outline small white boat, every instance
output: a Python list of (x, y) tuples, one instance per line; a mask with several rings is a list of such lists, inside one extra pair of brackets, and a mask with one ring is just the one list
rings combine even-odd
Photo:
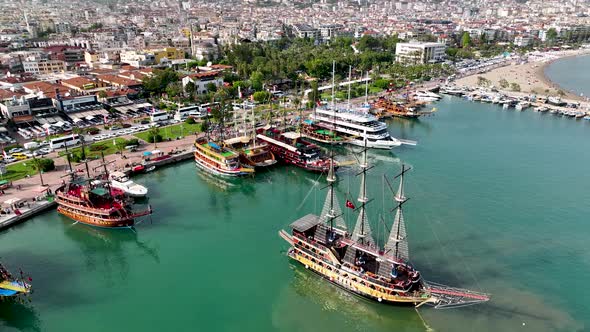
[(526, 108), (530, 107), (532, 105), (529, 103), (524, 101), (520, 101), (515, 107), (515, 109), (519, 111), (523, 111), (527, 109)]
[(156, 169), (156, 166), (151, 166), (144, 171), (147, 172), (145, 173), (150, 172)]
[(131, 180), (129, 178), (125, 173), (121, 172), (113, 172), (109, 174), (109, 176), (112, 187), (119, 189), (125, 192), (128, 196), (133, 197), (144, 197), (148, 194), (148, 189), (144, 186), (135, 183)]

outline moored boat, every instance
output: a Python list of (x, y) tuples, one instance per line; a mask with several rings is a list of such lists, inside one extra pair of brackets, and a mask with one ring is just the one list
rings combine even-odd
[[(358, 201), (360, 206), (356, 208), (359, 212), (357, 221), (351, 233), (347, 227), (337, 202), (334, 184), (337, 182), (333, 167), (329, 171), (327, 179), (329, 189), (321, 216), (309, 214), (295, 221), (290, 225), (291, 232), (280, 230), (279, 235), (291, 245), (287, 255), (330, 282), (352, 293), (384, 303), (413, 305), (417, 307), (427, 304), (440, 308), (458, 307), (485, 302), (490, 299), (487, 294), (451, 287), (425, 281), (419, 271), (410, 263), (408, 245), (402, 207), (408, 200), (404, 192), (404, 175), (408, 170), (403, 165), (401, 173), (395, 178), (400, 178), (399, 190), (394, 194), (395, 212), (392, 228), (384, 248), (377, 245), (368, 222), (366, 205), (369, 201), (367, 196), (366, 175), (369, 168), (367, 162), (366, 149), (361, 165), (361, 185)], [(354, 209), (353, 203), (347, 200), (345, 206)]]
[(72, 175), (72, 180), (59, 187), (55, 192), (56, 196), (55, 199), (58, 205), (57, 212), (76, 221), (93, 226), (111, 228), (129, 227), (135, 225), (135, 219), (139, 217), (148, 215), (152, 213), (151, 207), (138, 211), (134, 211), (131, 202), (126, 200), (122, 191), (111, 188), (108, 181), (98, 181), (91, 179), (86, 179)]
[(320, 147), (304, 139), (300, 134), (293, 132), (283, 132), (272, 128), (267, 130), (260, 130), (256, 138), (265, 142), (269, 145), (272, 152), (278, 159), (287, 164), (291, 164), (309, 171), (316, 172), (326, 172), (329, 168), (329, 160), (321, 154)]
[(31, 293), (32, 287), (27, 281), (32, 281), (32, 278), (26, 278), (27, 280), (25, 282), (25, 278), (21, 272), (20, 278), (13, 276), (0, 262), (0, 301), (4, 299), (15, 297), (20, 295), (27, 294)]
[(240, 136), (225, 140), (224, 143), (228, 146), (230, 146), (238, 152), (240, 156), (240, 162), (243, 164), (260, 168), (272, 166), (278, 162), (275, 158), (268, 145), (248, 136)]
[(148, 194), (148, 189), (144, 186), (136, 183), (129, 178), (125, 173), (121, 172), (110, 172), (109, 176), (112, 187), (122, 190), (125, 194), (131, 197), (144, 197)]
[(209, 140), (205, 137), (199, 137), (195, 142), (195, 149), (194, 153), (196, 165), (202, 169), (216, 175), (231, 177), (236, 177), (250, 175), (254, 175), (254, 169), (251, 167), (244, 167), (239, 160), (239, 153), (236, 152), (226, 147), (221, 146), (214, 142)]

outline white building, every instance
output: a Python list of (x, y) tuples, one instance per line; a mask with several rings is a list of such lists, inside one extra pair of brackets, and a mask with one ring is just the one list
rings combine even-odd
[(440, 62), (444, 60), (445, 56), (446, 45), (442, 43), (428, 42), (420, 42), (412, 41), (414, 42), (400, 43), (396, 43), (396, 61), (406, 63), (422, 63), (420, 64)]
[(531, 37), (525, 36), (516, 36), (514, 39), (514, 45), (521, 47), (527, 46), (531, 44), (532, 44), (533, 40)]
[(120, 54), (120, 59), (122, 63), (127, 63), (132, 66), (137, 67), (148, 66), (156, 63), (156, 56), (152, 53), (140, 52), (132, 50), (133, 51), (122, 51)]
[(222, 73), (218, 71), (213, 71), (209, 72), (206, 72), (191, 74), (183, 78), (182, 79), (182, 85), (184, 89), (188, 83), (191, 82), (195, 85), (195, 89), (197, 94), (204, 94), (208, 92), (207, 87), (209, 83), (213, 83), (216, 87), (220, 88), (224, 84)]

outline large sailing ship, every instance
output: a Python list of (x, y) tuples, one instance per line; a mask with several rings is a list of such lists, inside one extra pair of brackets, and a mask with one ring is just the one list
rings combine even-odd
[[(334, 284), (346, 290), (378, 302), (413, 305), (417, 307), (427, 304), (440, 308), (464, 306), (489, 301), (489, 296), (485, 294), (441, 285), (425, 281), (421, 273), (411, 265), (403, 213), (403, 206), (408, 200), (404, 192), (404, 176), (408, 169), (403, 166), (400, 174), (395, 177), (400, 179), (399, 189), (395, 195), (396, 210), (390, 234), (384, 248), (379, 247), (374, 239), (368, 220), (366, 205), (370, 201), (367, 195), (366, 175), (369, 168), (365, 149), (364, 156), (360, 166), (361, 181), (357, 222), (353, 230), (349, 232), (341, 210), (336, 198), (334, 186), (337, 180), (332, 162), (327, 178), (328, 191), (324, 206), (320, 216), (309, 214), (293, 222), (290, 226), (292, 231), (281, 230), (278, 234), (291, 245), (288, 256)], [(346, 207), (355, 208), (351, 201), (346, 201)]]
[[(106, 180), (101, 180), (101, 177), (91, 178), (87, 167), (88, 178), (84, 178), (76, 175), (75, 172), (70, 172), (71, 180), (55, 190), (56, 195), (55, 199), (58, 205), (57, 212), (74, 220), (92, 226), (108, 228), (115, 228), (130, 227), (135, 224), (135, 219), (144, 216), (151, 214), (152, 210), (150, 206), (144, 209), (138, 211), (134, 211), (132, 201), (125, 197), (125, 192), (119, 189), (111, 187), (110, 181)], [(109, 178), (103, 155), (103, 163), (98, 167), (104, 167), (104, 173), (102, 177)]]
[[(25, 278), (21, 271), (20, 279), (15, 277), (0, 263), (0, 300), (25, 294), (29, 294), (32, 289), (31, 285), (25, 281)], [(31, 278), (28, 278), (28, 281), (31, 281)]]

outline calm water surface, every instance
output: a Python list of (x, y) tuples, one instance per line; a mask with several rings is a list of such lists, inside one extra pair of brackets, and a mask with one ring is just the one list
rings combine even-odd
[(564, 58), (551, 63), (544, 71), (548, 78), (565, 89), (573, 92), (579, 95), (582, 94), (586, 97), (590, 97), (590, 85), (588, 68), (590, 68), (590, 55), (583, 56)]
[[(376, 331), (582, 331), (590, 326), (589, 290), (585, 282), (590, 273), (588, 206), (590, 195), (587, 171), (590, 160), (590, 122), (528, 111), (522, 112), (447, 97), (436, 105), (436, 115), (416, 121), (391, 121), (390, 130), (395, 136), (418, 140), (420, 145), (387, 152), (371, 152), (370, 194), (374, 198), (369, 215), (375, 232), (383, 240), (386, 231), (380, 219), (392, 222), (390, 195), (384, 201), (382, 174), (395, 175), (402, 162), (414, 167), (408, 176), (406, 217), (412, 260), (427, 279), (492, 293), (493, 301), (483, 305), (453, 310), (420, 309), (421, 317), (411, 308), (381, 305), (355, 297), (326, 283), (285, 257), (287, 246), (276, 232), (304, 214), (321, 209), (324, 181), (317, 176), (282, 166), (234, 184), (204, 176), (189, 162), (167, 168), (136, 179), (150, 188), (155, 215), (132, 231), (99, 230), (76, 224), (52, 211), (0, 235), (0, 254), (7, 265), (21, 268), (33, 276), (35, 289), (31, 305), (0, 304), (0, 332), (27, 331)], [(341, 204), (359, 194), (355, 168), (340, 169), (339, 196)], [(340, 160), (355, 158), (348, 152), (341, 150)], [(355, 219), (350, 209), (346, 216), (351, 224)]]

